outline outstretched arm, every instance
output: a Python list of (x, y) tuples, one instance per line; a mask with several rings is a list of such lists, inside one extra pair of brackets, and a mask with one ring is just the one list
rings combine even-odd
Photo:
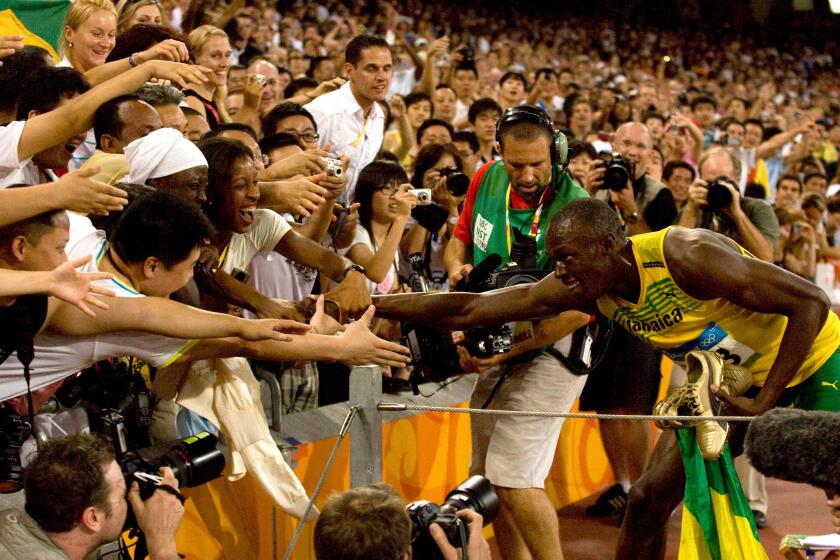
[(143, 331), (183, 339), (193, 339), (223, 337), (239, 337), (248, 340), (273, 339), (283, 341), (292, 340), (289, 335), (283, 334), (280, 329), (300, 333), (308, 331), (308, 326), (292, 321), (271, 319), (251, 321), (229, 315), (205, 311), (167, 299), (156, 297), (129, 298), (125, 297), (102, 298), (109, 309), (98, 309), (96, 317), (89, 317), (73, 306), (62, 302), (51, 300), (45, 328), (56, 333), (73, 336), (80, 336), (119, 331)]
[(558, 279), (550, 274), (538, 283), (521, 285), (478, 294), (457, 292), (434, 294), (430, 293), (386, 295), (373, 297), (377, 315), (384, 318), (401, 320), (455, 330), (473, 326), (502, 324), (506, 322), (551, 316), (567, 310), (575, 309), (589, 312), (595, 308), (593, 303), (576, 296)]
[(742, 255), (729, 239), (706, 230), (672, 230), (665, 238), (664, 250), (670, 271), (679, 287), (691, 296), (703, 300), (720, 297), (754, 312), (784, 315), (788, 321), (774, 362), (763, 387), (755, 399), (731, 398), (719, 394), (722, 399), (750, 414), (759, 414), (771, 408), (800, 368), (824, 323), (830, 310), (830, 303), (824, 292), (808, 281), (768, 263)]

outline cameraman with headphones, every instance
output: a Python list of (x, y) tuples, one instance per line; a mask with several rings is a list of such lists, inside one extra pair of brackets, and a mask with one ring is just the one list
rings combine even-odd
[[(545, 248), (545, 238), (551, 218), (570, 201), (588, 196), (566, 173), (567, 149), (565, 137), (554, 129), (553, 122), (544, 110), (526, 105), (510, 107), (498, 120), (496, 137), (502, 160), (485, 164), (472, 178), (462, 212), (444, 256), (444, 261), (452, 287), (491, 254), (499, 255), (503, 266), (509, 262), (512, 243), (518, 237), (530, 236), (537, 242), (536, 267), (549, 272), (554, 268)], [(544, 489), (544, 482), (552, 463), (563, 419), (483, 415), (472, 417), (472, 459), (470, 475), (483, 475), (490, 480), (501, 502), (494, 529), (502, 556), (507, 559), (562, 559), (556, 512)], [(470, 355), (463, 347), (458, 347), (464, 369), (483, 372), (478, 378), (470, 402), (470, 407), (512, 410), (569, 410), (583, 386), (586, 377), (573, 375), (545, 349), (588, 322), (588, 316), (576, 312), (562, 314), (535, 324), (524, 339), (516, 342), (510, 352), (481, 359)]]
[(177, 560), (179, 556), (175, 548), (175, 535), (184, 512), (177, 481), (169, 467), (161, 468), (162, 478), (159, 489), (143, 502), (136, 481), (127, 489), (125, 477), (115, 459), (112, 444), (92, 435), (79, 434), (45, 442), (25, 471), (25, 511), (10, 509), (0, 512), (0, 559), (79, 560), (86, 558), (102, 546), (119, 538), (123, 530), (130, 503), (139, 527), (145, 535), (151, 560)]

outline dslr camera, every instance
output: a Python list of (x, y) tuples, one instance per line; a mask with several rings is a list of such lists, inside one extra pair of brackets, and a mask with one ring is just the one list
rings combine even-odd
[(11, 493), (20, 490), (23, 485), (23, 468), (21, 464), (20, 455), (21, 446), (31, 435), (32, 429), (28, 420), (18, 414), (9, 404), (5, 402), (0, 409), (0, 493)]
[(460, 171), (457, 166), (453, 166), (440, 171), (440, 175), (444, 178), (446, 187), (453, 196), (457, 197), (466, 194), (469, 186), (470, 180), (468, 176)]
[(709, 207), (713, 210), (721, 210), (727, 208), (732, 204), (733, 196), (726, 183), (731, 183), (731, 180), (725, 177), (721, 177), (711, 182), (707, 186), (707, 200)]
[(226, 462), (223, 453), (217, 449), (218, 437), (208, 432), (202, 432), (177, 442), (167, 451), (159, 455), (145, 458), (153, 451), (153, 447), (142, 451), (131, 451), (122, 455), (118, 460), (129, 487), (132, 481), (138, 481), (141, 496), (145, 501), (153, 494), (161, 479), (159, 472), (160, 467), (170, 467), (181, 488), (195, 487), (220, 477)]
[(605, 162), (605, 168), (602, 189), (607, 189), (618, 192), (626, 188), (628, 181), (635, 179), (635, 165), (633, 161), (625, 158), (620, 155), (614, 155), (610, 161)]
[(485, 526), (493, 521), (499, 510), (499, 501), (488, 480), (480, 476), (472, 476), (450, 492), (441, 506), (426, 500), (412, 502), (406, 509), (412, 524), (411, 546), (414, 558), (426, 560), (443, 560), (443, 555), (428, 531), (432, 523), (438, 523), (444, 531), (450, 544), (457, 549), (467, 549), (470, 527), (455, 515), (460, 510), (467, 509), (482, 515)]

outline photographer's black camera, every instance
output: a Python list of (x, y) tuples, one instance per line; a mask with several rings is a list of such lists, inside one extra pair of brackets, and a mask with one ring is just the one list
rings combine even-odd
[(457, 197), (466, 194), (469, 186), (470, 180), (468, 176), (460, 171), (457, 167), (453, 166), (440, 171), (441, 176), (445, 178), (446, 187), (452, 195)]
[(732, 204), (733, 198), (732, 193), (725, 183), (725, 179), (718, 179), (708, 184), (707, 189), (707, 201), (710, 207), (714, 210), (721, 210), (727, 208)]
[(20, 490), (23, 484), (23, 469), (20, 459), (20, 452), (23, 442), (28, 439), (32, 432), (30, 424), (27, 419), (17, 414), (9, 404), (4, 404), (0, 410), (0, 493), (11, 493)]
[(160, 476), (159, 470), (162, 466), (171, 468), (180, 488), (195, 487), (213, 480), (221, 476), (226, 461), (222, 452), (217, 447), (218, 437), (208, 432), (202, 432), (177, 442), (167, 452), (146, 459), (143, 455), (148, 455), (151, 450), (145, 450), (143, 454), (135, 450), (124, 454), (117, 459), (129, 486), (132, 481), (139, 481), (141, 497), (145, 500), (154, 493), (156, 485), (151, 481)]
[(635, 165), (633, 161), (622, 157), (621, 155), (614, 155), (612, 159), (605, 164), (605, 170), (602, 188), (614, 191), (620, 191), (627, 187), (628, 181), (635, 179)]
[(456, 512), (465, 509), (473, 511), (481, 515), (485, 525), (493, 521), (499, 509), (499, 501), (488, 480), (480, 476), (472, 476), (449, 493), (442, 505), (423, 500), (410, 503), (406, 509), (412, 524), (412, 552), (414, 558), (426, 560), (442, 560), (443, 556), (430, 534), (429, 529), (432, 523), (438, 523), (446, 534), (449, 542), (454, 548), (466, 548), (469, 536), (469, 526), (456, 516)]

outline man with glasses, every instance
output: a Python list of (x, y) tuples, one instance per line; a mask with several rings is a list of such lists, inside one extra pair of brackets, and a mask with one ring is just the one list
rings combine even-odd
[(262, 124), (263, 132), (265, 136), (283, 132), (297, 135), (305, 149), (317, 149), (320, 136), (317, 131), (317, 125), (311, 113), (305, 107), (293, 102), (286, 102), (276, 105), (264, 118)]

